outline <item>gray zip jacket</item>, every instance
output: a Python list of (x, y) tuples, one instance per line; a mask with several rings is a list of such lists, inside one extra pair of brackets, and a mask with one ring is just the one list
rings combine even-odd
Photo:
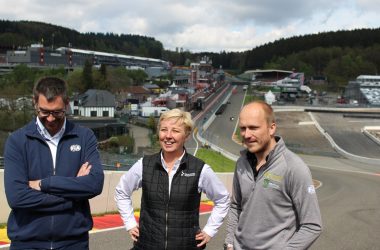
[(280, 137), (276, 137), (277, 144), (267, 157), (267, 161), (260, 169), (255, 181), (253, 171), (247, 159), (247, 150), (243, 150), (237, 162), (233, 182), (233, 189), (227, 227), (226, 244), (233, 244), (234, 250), (273, 249), (308, 249), (320, 235), (322, 228), (320, 211), (310, 171), (306, 164), (296, 155), (286, 148), (285, 143)]

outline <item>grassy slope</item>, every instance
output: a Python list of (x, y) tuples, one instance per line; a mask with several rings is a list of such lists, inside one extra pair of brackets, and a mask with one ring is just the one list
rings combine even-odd
[(204, 149), (202, 148), (197, 151), (196, 157), (200, 158), (201, 159), (206, 163), (211, 166), (212, 169), (216, 172), (233, 172), (235, 168), (235, 162), (225, 157), (220, 153), (212, 150), (210, 149)]

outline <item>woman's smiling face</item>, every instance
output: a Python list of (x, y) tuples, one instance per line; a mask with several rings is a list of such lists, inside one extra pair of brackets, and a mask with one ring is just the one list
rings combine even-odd
[(180, 120), (174, 118), (170, 118), (161, 121), (159, 128), (159, 140), (161, 148), (164, 153), (182, 154), (185, 142), (188, 136), (188, 132), (185, 127), (184, 123)]

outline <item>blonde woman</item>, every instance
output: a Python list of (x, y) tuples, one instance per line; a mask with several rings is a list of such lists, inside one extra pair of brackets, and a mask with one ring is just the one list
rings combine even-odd
[[(134, 164), (130, 170), (122, 176), (116, 190), (115, 198), (126, 229), (134, 242), (134, 249), (155, 250), (165, 249), (169, 250), (174, 249), (188, 250), (204, 248), (211, 238), (216, 234), (226, 215), (229, 207), (229, 193), (210, 167), (201, 160), (186, 152), (184, 145), (194, 126), (189, 112), (185, 112), (178, 109), (173, 109), (162, 114), (159, 120), (158, 129), (159, 142), (161, 149), (158, 153), (144, 157)], [(199, 226), (199, 207), (202, 191), (214, 202), (215, 206), (203, 230)], [(141, 206), (139, 223), (138, 225), (133, 215), (133, 209), (131, 199), (132, 191), (142, 188)]]

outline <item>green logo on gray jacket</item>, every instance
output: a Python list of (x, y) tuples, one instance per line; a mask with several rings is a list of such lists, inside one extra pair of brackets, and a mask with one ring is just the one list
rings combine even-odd
[(263, 183), (263, 187), (266, 188), (268, 187), (270, 180), (266, 178), (265, 178)]

